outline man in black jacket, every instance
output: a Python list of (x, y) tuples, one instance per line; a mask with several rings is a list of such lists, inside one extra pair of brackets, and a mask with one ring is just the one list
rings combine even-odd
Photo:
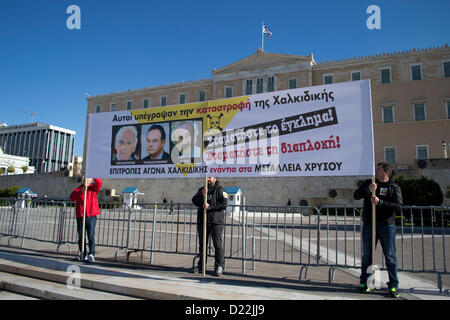
[[(228, 196), (223, 187), (219, 185), (219, 181), (214, 177), (208, 177), (207, 188), (203, 187), (199, 189), (192, 199), (193, 204), (198, 207), (197, 220), (197, 230), (199, 238), (199, 245), (200, 259), (198, 265), (198, 270), (202, 270), (203, 263), (202, 259), (203, 253), (203, 220), (204, 208), (207, 209), (207, 228), (206, 243), (208, 243), (209, 237), (212, 237), (215, 253), (215, 273), (217, 276), (221, 276), (224, 268), (224, 257), (222, 236), (225, 222), (225, 210), (227, 206), (227, 200)], [(204, 198), (207, 193), (207, 204), (204, 203)]]
[[(360, 286), (360, 292), (371, 292), (367, 285), (367, 280), (369, 276), (368, 269), (372, 264), (372, 204), (376, 205), (376, 235), (375, 239), (376, 243), (380, 241), (386, 261), (389, 279), (388, 285), (390, 295), (394, 297), (398, 297), (398, 284), (395, 237), (396, 237), (395, 220), (396, 214), (401, 214), (402, 197), (401, 190), (399, 186), (391, 181), (390, 178), (392, 171), (392, 167), (386, 163), (378, 163), (375, 170), (376, 184), (370, 180), (366, 180), (354, 193), (354, 200), (364, 199), (363, 216), (362, 242), (363, 252), (361, 267)], [(371, 194), (375, 191), (375, 195)]]

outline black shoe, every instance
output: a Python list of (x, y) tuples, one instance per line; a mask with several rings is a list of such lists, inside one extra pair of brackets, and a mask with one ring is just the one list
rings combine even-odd
[(394, 298), (398, 298), (400, 297), (398, 289), (394, 287), (390, 287), (392, 288), (389, 288), (389, 295)]
[(360, 284), (359, 291), (359, 293), (370, 293), (371, 291), (371, 289), (365, 284)]
[(81, 256), (82, 255), (77, 255), (73, 260), (75, 261), (79, 261), (79, 262), (83, 261), (85, 262), (89, 259), (85, 256), (83, 260)]

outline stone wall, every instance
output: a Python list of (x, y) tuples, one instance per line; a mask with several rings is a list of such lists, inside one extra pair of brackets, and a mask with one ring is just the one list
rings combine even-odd
[[(292, 205), (299, 205), (300, 200), (307, 200), (309, 205), (316, 206), (328, 204), (349, 204), (362, 203), (353, 201), (353, 193), (359, 181), (371, 177), (351, 176), (345, 177), (300, 177), (278, 178), (271, 177), (257, 178), (220, 178), (222, 186), (238, 186), (242, 189), (248, 205), (285, 205), (290, 198)], [(162, 202), (163, 198), (177, 202), (190, 203), (192, 197), (199, 187), (204, 184), (204, 179), (200, 178), (190, 179), (104, 179), (100, 200), (110, 200), (115, 198), (110, 196), (110, 190), (114, 188), (116, 196), (120, 194), (125, 187), (138, 187), (144, 195), (139, 196), (139, 202)], [(68, 200), (72, 190), (78, 186), (81, 181), (80, 177), (66, 177), (63, 172), (52, 173), (0, 176), (0, 188), (5, 188), (11, 186), (29, 187), (42, 199), (46, 194), (49, 199), (62, 200)], [(424, 169), (414, 168), (394, 168), (395, 174), (399, 176), (417, 178), (425, 176), (434, 180), (439, 183), (444, 194), (445, 204), (450, 205), (449, 193), (450, 179), (450, 159), (434, 159), (426, 161), (427, 165)], [(334, 198), (330, 196), (330, 190), (335, 190), (337, 194)]]

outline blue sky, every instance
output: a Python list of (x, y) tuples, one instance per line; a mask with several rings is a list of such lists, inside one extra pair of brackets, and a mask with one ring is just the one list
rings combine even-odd
[[(29, 123), (31, 119), (30, 111), (35, 112), (34, 121), (52, 124), (76, 131), (75, 155), (82, 155), (87, 105), (85, 93), (93, 95), (212, 77), (211, 69), (221, 67), (253, 54), (261, 45), (261, 25), (263, 20), (273, 33), (272, 38), (264, 41), (264, 50), (268, 52), (302, 55), (313, 53), (316, 62), (410, 49), (445, 45), (450, 42), (450, 1), (446, 0), (391, 0), (387, 1), (366, 0), (267, 1), (263, 0), (253, 1), (157, 1), (129, 0), (125, 1), (79, 0), (64, 1), (60, 0), (0, 0), (0, 121), (9, 125)], [(69, 30), (66, 25), (68, 5), (77, 4), (81, 10), (81, 30)], [(381, 30), (369, 30), (366, 25), (368, 5), (377, 4), (381, 10)]]

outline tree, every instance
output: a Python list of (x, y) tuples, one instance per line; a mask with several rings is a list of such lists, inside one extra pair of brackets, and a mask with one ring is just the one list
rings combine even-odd
[(7, 172), (10, 173), (14, 173), (15, 172), (15, 168), (13, 166), (9, 166), (7, 169)]
[(419, 206), (438, 206), (442, 205), (443, 201), (443, 194), (441, 189), (438, 183), (425, 177), (418, 179), (404, 179), (401, 177), (393, 180), (400, 186), (402, 192), (403, 200), (403, 205), (408, 206), (414, 205)]
[(5, 189), (0, 189), (0, 198), (6, 198), (15, 197), (18, 191), (22, 187), (16, 186), (10, 186), (12, 187), (3, 188)]
[(0, 168), (0, 175), (3, 175), (5, 173), (5, 169), (4, 168)]
[(20, 168), (24, 171), (22, 172), (25, 173), (28, 171), (29, 167), (25, 165)]

